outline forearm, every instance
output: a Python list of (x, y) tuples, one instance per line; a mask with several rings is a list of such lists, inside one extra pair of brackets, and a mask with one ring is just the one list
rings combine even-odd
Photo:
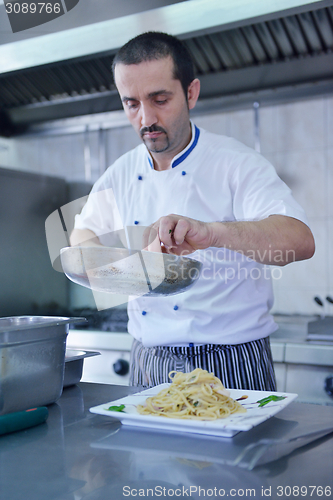
[(209, 228), (211, 233), (211, 246), (220, 248), (223, 247), (242, 253), (246, 256), (260, 263), (283, 266), (291, 262), (307, 259), (312, 257), (315, 248), (313, 236), (309, 228), (302, 222), (293, 218), (281, 215), (273, 215), (261, 221), (228, 222), (214, 222), (209, 224)]
[(101, 246), (101, 244), (98, 238), (94, 232), (88, 229), (74, 229), (71, 234), (70, 237), (70, 242), (71, 246)]

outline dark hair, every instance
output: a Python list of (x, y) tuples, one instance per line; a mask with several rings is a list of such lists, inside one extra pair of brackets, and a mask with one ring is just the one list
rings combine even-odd
[(191, 56), (184, 44), (174, 36), (165, 33), (152, 31), (141, 34), (132, 39), (119, 49), (118, 53), (115, 55), (112, 66), (113, 76), (114, 76), (116, 64), (121, 63), (126, 65), (137, 64), (146, 61), (156, 60), (171, 56), (174, 63), (174, 78), (180, 81), (187, 99), (187, 91), (190, 84), (194, 78), (194, 68)]

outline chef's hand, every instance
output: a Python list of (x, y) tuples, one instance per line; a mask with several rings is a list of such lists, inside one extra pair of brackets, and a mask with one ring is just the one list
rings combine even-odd
[(151, 251), (169, 253), (177, 255), (186, 255), (194, 252), (199, 249), (205, 249), (211, 246), (212, 237), (210, 225), (211, 224), (189, 218), (173, 214), (159, 218), (155, 223), (148, 227), (144, 233), (144, 242), (143, 247)]

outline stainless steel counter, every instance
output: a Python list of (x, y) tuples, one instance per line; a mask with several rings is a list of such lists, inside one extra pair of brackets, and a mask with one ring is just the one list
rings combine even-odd
[(251, 470), (245, 466), (231, 465), (246, 445), (264, 438), (286, 438), (330, 426), (333, 422), (333, 407), (293, 403), (273, 418), (250, 431), (241, 433), (232, 438), (218, 438), (125, 428), (117, 420), (89, 413), (89, 408), (129, 394), (136, 389), (125, 387), (82, 383), (65, 390), (60, 400), (49, 408), (49, 418), (46, 423), (30, 429), (0, 437), (0, 484), (1, 500), (117, 500), (134, 497), (167, 498), (175, 497), (200, 499), (205, 497), (263, 498), (267, 497), (284, 499), (298, 497), (308, 499), (333, 497), (333, 434), (329, 435), (293, 451), (287, 456), (264, 463)]

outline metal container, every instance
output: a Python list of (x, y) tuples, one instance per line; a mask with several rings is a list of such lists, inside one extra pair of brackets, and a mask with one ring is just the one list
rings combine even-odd
[(134, 251), (123, 248), (95, 247), (64, 247), (60, 252), (62, 268), (67, 277), (73, 282), (96, 291), (128, 295), (157, 297), (177, 294), (183, 292), (193, 285), (199, 277), (202, 265), (199, 261), (187, 257), (148, 251)]
[(65, 356), (65, 369), (63, 385), (64, 388), (74, 385), (80, 382), (82, 376), (84, 359), (93, 356), (100, 355), (100, 353), (95, 351), (84, 351), (67, 349)]
[(55, 402), (62, 395), (65, 363), (66, 339), (70, 323), (79, 322), (84, 322), (85, 318), (50, 317), (40, 316), (20, 316), (18, 317), (8, 317), (0, 318), (0, 415), (28, 409), (37, 406), (44, 406)]

